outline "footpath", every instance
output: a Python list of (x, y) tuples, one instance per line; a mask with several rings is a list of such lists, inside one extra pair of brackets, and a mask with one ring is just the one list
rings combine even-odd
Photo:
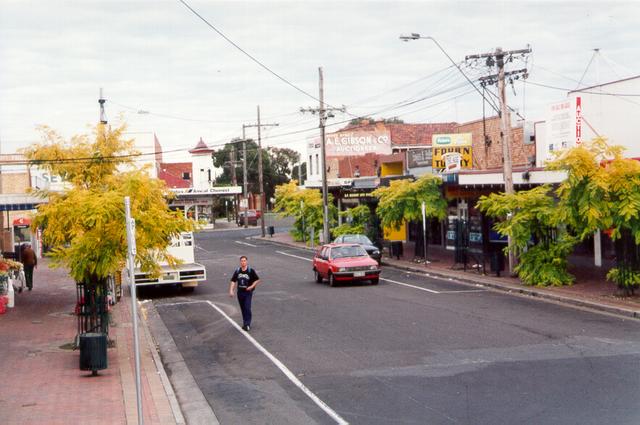
[[(520, 295), (534, 297), (552, 302), (557, 302), (632, 318), (640, 319), (640, 293), (633, 296), (624, 296), (620, 294), (616, 285), (606, 280), (606, 269), (597, 268), (592, 266), (584, 265), (569, 270), (577, 277), (575, 282), (572, 286), (554, 287), (538, 287), (526, 286), (517, 278), (508, 277), (503, 273), (501, 277), (488, 273), (482, 274), (477, 268), (469, 267), (465, 271), (453, 262), (453, 252), (433, 249), (427, 254), (430, 261), (427, 265), (414, 261), (406, 256), (398, 258), (391, 257), (385, 251), (382, 260), (384, 278), (384, 267), (391, 267), (402, 270), (426, 274), (443, 279), (457, 281), (465, 284), (478, 285), (497, 290)], [(301, 242), (295, 242), (287, 231), (264, 237), (264, 240), (286, 246), (292, 246), (303, 249), (312, 250), (312, 248)]]
[[(112, 309), (109, 337), (115, 345), (108, 349), (108, 368), (99, 372), (99, 376), (91, 376), (91, 372), (79, 370), (79, 350), (72, 350), (72, 344), (77, 332), (77, 318), (74, 314), (76, 299), (75, 284), (65, 269), (49, 269), (47, 259), (42, 259), (34, 273), (34, 290), (15, 294), (15, 307), (0, 316), (0, 423), (10, 425), (43, 424), (51, 425), (76, 424), (118, 424), (129, 425), (138, 423), (136, 397), (131, 307), (131, 300), (126, 294)], [(181, 424), (185, 423), (163, 369), (144, 319), (139, 321), (143, 418), (145, 424)]]

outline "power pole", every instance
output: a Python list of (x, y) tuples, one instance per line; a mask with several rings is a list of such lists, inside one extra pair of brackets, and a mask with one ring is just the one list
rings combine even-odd
[[(237, 185), (236, 167), (235, 152), (235, 145), (233, 145), (230, 154), (231, 171), (231, 175), (232, 185), (235, 186)], [(237, 209), (238, 203), (238, 195), (234, 195), (233, 199), (234, 203), (233, 209), (234, 219), (237, 223), (238, 216), (237, 218), (238, 207)]]
[[(498, 47), (494, 53), (490, 53), (466, 56), (465, 60), (486, 58), (486, 62), (487, 66), (491, 67), (495, 64), (498, 70), (497, 74), (481, 78), (480, 80), (483, 87), (497, 83), (499, 95), (501, 126), (501, 133), (503, 157), (503, 170), (505, 189), (505, 194), (510, 194), (514, 193), (512, 171), (511, 148), (511, 126), (509, 110), (506, 100), (505, 77), (508, 75), (510, 84), (521, 77), (525, 80), (528, 76), (526, 68), (509, 72), (505, 72), (505, 56), (507, 61), (511, 61), (514, 55), (523, 55), (531, 53), (531, 48), (521, 49), (517, 50), (505, 51)], [(513, 246), (513, 242), (510, 237), (508, 240), (508, 252), (509, 272), (513, 276), (516, 261)]]
[(344, 106), (340, 108), (326, 108), (324, 102), (323, 79), (323, 72), (322, 67), (319, 67), (319, 108), (301, 108), (301, 113), (309, 112), (313, 114), (318, 113), (319, 117), (319, 125), (321, 137), (322, 181), (323, 215), (323, 243), (329, 243), (329, 219), (328, 196), (327, 177), (326, 173), (327, 169), (326, 164), (326, 147), (325, 126), (327, 118), (334, 117), (333, 111), (338, 111), (345, 112), (346, 108)]
[(242, 138), (243, 160), (243, 186), (245, 199), (244, 210), (244, 227), (248, 229), (248, 186), (246, 161), (247, 157), (246, 150), (246, 137), (245, 133), (246, 125), (243, 124), (242, 129)]
[(244, 135), (244, 129), (251, 127), (257, 127), (258, 133), (258, 162), (259, 184), (260, 201), (261, 205), (260, 212), (261, 210), (261, 231), (262, 237), (266, 237), (265, 226), (265, 211), (266, 203), (264, 197), (263, 167), (262, 159), (261, 136), (261, 127), (274, 127), (279, 125), (278, 123), (262, 124), (260, 118), (260, 108), (258, 104), (257, 109), (257, 124), (253, 124), (243, 125), (243, 137)]
[(104, 105), (106, 101), (103, 96), (103, 90), (104, 89), (100, 88), (99, 93), (100, 96), (98, 101), (100, 106), (100, 124), (107, 124), (105, 109)]

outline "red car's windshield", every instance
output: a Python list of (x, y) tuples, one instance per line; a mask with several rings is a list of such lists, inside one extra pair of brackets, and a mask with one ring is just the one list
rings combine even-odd
[(364, 249), (360, 246), (344, 246), (342, 247), (336, 247), (332, 249), (331, 254), (331, 258), (338, 258), (357, 257), (366, 256), (368, 255)]

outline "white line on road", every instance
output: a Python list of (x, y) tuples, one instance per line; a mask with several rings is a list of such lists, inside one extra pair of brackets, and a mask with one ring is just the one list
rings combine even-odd
[(312, 259), (307, 258), (295, 255), (280, 251), (275, 251), (278, 253), (283, 255), (292, 257), (308, 261), (312, 261)]
[(253, 247), (257, 247), (257, 245), (252, 244), (245, 242), (239, 241), (235, 240), (237, 241), (233, 241), (236, 243), (249, 246)]
[(400, 285), (428, 292), (436, 294), (440, 294), (441, 292), (430, 289), (425, 288), (396, 281), (389, 279), (384, 278), (380, 278), (380, 280)]
[(256, 340), (249, 334), (241, 329), (239, 325), (228, 316), (225, 312), (212, 302), (207, 300), (200, 300), (196, 301), (180, 302), (160, 304), (157, 306), (172, 306), (184, 304), (207, 303), (219, 313), (239, 332), (244, 336), (277, 367), (281, 370), (288, 379), (302, 391), (317, 405), (339, 424), (344, 425), (348, 425), (348, 422), (339, 415), (325, 403), (299, 380), (285, 365), (268, 351)]

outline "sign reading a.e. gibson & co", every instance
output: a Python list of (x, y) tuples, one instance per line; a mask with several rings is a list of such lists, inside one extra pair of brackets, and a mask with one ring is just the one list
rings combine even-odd
[(368, 153), (382, 154), (384, 155), (392, 153), (391, 143), (391, 139), (389, 131), (345, 131), (326, 135), (326, 154), (328, 157), (335, 156), (355, 156), (364, 155)]
[(458, 134), (436, 134), (432, 136), (432, 165), (434, 172), (450, 173), (458, 171), (461, 169), (468, 169), (472, 168), (472, 133), (460, 133)]

